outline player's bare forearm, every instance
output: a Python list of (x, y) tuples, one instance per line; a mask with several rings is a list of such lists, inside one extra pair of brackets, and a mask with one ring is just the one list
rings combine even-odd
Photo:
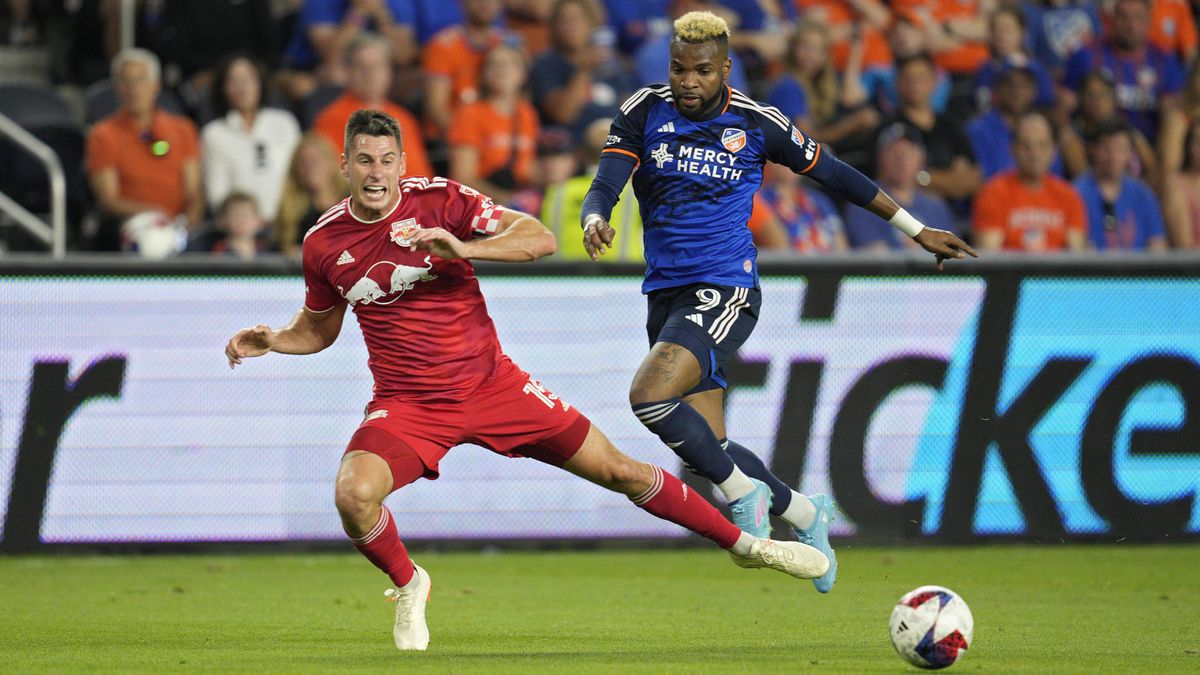
[(318, 313), (302, 308), (287, 326), (274, 331), (274, 341), (269, 350), (277, 353), (302, 355), (320, 352), (334, 343), (340, 333), (346, 306), (341, 304), (325, 312)]
[(557, 249), (557, 242), (553, 234), (538, 219), (523, 213), (507, 210), (502, 219), (502, 229), (496, 234), (490, 237), (472, 240), (465, 243), (466, 257), (475, 260), (482, 260), (506, 262), (529, 262), (554, 253)]

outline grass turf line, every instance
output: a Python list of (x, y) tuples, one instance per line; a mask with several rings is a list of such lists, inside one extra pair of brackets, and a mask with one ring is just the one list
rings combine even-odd
[(435, 581), (428, 616), (433, 641), (427, 654), (397, 653), (391, 643), (391, 605), (382, 599), (387, 579), (356, 554), (108, 557), (0, 557), (0, 668), (6, 672), (83, 671), (279, 671), (575, 672), (914, 672), (893, 653), (886, 632), (891, 605), (905, 592), (928, 582), (948, 586), (965, 597), (976, 620), (975, 642), (956, 672), (1197, 672), (1200, 663), (1200, 546), (1162, 546), (1008, 546), (957, 548), (840, 548), (841, 576), (832, 594), (822, 597), (806, 583), (766, 570), (740, 570), (716, 550), (415, 555)]

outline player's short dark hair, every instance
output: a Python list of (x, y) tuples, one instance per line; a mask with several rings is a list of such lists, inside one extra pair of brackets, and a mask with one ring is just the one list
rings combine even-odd
[(382, 111), (370, 109), (361, 109), (356, 111), (350, 116), (345, 128), (344, 151), (348, 157), (354, 137), (358, 135), (377, 136), (390, 136), (394, 138), (399, 149), (403, 150), (403, 146), (400, 126), (397, 120)]
[(1120, 117), (1114, 117), (1094, 125), (1088, 132), (1085, 137), (1085, 141), (1089, 144), (1096, 143), (1117, 135), (1126, 135), (1132, 142), (1132, 134), (1133, 128), (1128, 121)]

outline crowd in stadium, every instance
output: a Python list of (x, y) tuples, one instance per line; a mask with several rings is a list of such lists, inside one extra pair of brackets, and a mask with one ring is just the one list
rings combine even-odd
[[(321, 213), (348, 194), (337, 164), (345, 121), (358, 107), (380, 108), (401, 121), (409, 175), (442, 175), (475, 187), (505, 204), (537, 215), (560, 237), (560, 258), (583, 259), (578, 212), (615, 111), (639, 86), (667, 81), (671, 18), (692, 10), (714, 10), (733, 27), (731, 86), (778, 108), (800, 128), (877, 182), (926, 225), (958, 233), (982, 251), (1149, 250), (1200, 248), (1200, 72), (1195, 8), (1186, 0), (720, 0), (138, 0), (135, 49), (121, 50), (118, 0), (4, 0), (0, 43), (48, 50), (52, 63), (48, 85), (77, 92), (79, 159), (66, 165), (70, 190), (70, 249), (103, 251), (130, 250), (141, 227), (178, 227), (187, 251), (252, 258), (269, 251), (296, 256), (304, 234)], [(804, 253), (917, 248), (876, 216), (837, 200), (784, 168), (769, 168), (749, 224), (761, 249)], [(641, 221), (629, 189), (611, 219), (620, 236), (607, 260), (639, 260)], [(21, 196), (21, 175), (0, 152), (0, 191)]]

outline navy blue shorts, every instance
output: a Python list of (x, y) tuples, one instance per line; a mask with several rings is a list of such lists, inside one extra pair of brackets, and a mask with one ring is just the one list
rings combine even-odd
[(658, 342), (667, 342), (679, 345), (689, 350), (700, 364), (702, 373), (700, 383), (684, 395), (688, 395), (717, 388), (726, 388), (725, 365), (750, 335), (757, 322), (762, 292), (756, 288), (741, 288), (702, 283), (690, 285), (653, 291), (647, 295), (648, 307), (647, 331), (651, 347)]

